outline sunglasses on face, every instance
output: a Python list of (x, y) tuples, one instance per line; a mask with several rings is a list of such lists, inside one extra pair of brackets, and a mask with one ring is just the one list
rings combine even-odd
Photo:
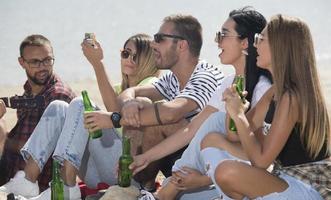
[(168, 34), (158, 33), (154, 35), (154, 41), (157, 43), (159, 43), (165, 40), (165, 38), (170, 38), (174, 39), (185, 40), (185, 38), (181, 36)]
[(131, 61), (134, 63), (136, 63), (137, 59), (137, 55), (135, 54), (133, 54), (129, 51), (125, 49), (123, 50), (121, 50), (121, 58), (124, 59), (128, 59), (130, 56)]
[(241, 37), (241, 35), (229, 35), (227, 34), (229, 33), (225, 32), (218, 31), (217, 33), (216, 31), (215, 41), (216, 43), (220, 43), (225, 37)]
[(255, 47), (261, 43), (264, 39), (264, 36), (261, 34), (260, 33), (256, 33), (254, 36), (254, 45)]

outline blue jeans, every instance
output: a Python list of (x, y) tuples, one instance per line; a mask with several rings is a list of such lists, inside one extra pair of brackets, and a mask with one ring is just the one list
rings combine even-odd
[(68, 161), (79, 171), (79, 176), (86, 184), (89, 188), (96, 188), (99, 182), (104, 182), (111, 185), (117, 183), (116, 174), (116, 166), (122, 150), (122, 142), (115, 129), (106, 129), (102, 130), (103, 136), (97, 139), (90, 139), (87, 131), (84, 127), (83, 118), (84, 108), (82, 100), (79, 96), (73, 100), (70, 104), (62, 101), (53, 101), (46, 109), (39, 122), (28, 141), (21, 150), (22, 157), (26, 160), (32, 157), (41, 171), (49, 158), (53, 154), (53, 158), (63, 163), (64, 159)]
[[(200, 153), (200, 144), (202, 140), (208, 133), (213, 132), (225, 133), (226, 129), (225, 128), (225, 120), (226, 114), (223, 112), (217, 112), (210, 115), (200, 127), (192, 140), (189, 145), (183, 153), (181, 158), (175, 162), (174, 167), (173, 165), (172, 171), (179, 171), (182, 167), (186, 166), (195, 169), (199, 171), (203, 174), (207, 174), (204, 163)], [(218, 194), (215, 187), (206, 187), (206, 188), (193, 191), (185, 191), (179, 194), (181, 200), (189, 200), (212, 199), (218, 197)]]

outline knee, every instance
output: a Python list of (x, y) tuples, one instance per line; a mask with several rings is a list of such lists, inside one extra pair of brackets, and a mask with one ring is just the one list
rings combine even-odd
[(44, 112), (44, 115), (47, 116), (52, 116), (59, 115), (61, 113), (65, 113), (68, 107), (68, 103), (64, 101), (59, 100), (55, 100), (53, 101), (49, 104)]
[(202, 150), (208, 147), (216, 147), (214, 143), (219, 139), (219, 134), (215, 133), (210, 133), (206, 135), (202, 140), (200, 144), (200, 149)]
[(78, 96), (80, 97), (76, 97), (73, 99), (72, 100), (70, 103), (70, 107), (75, 106), (82, 106), (83, 105), (83, 101), (82, 97)]
[(227, 186), (225, 187), (229, 188), (234, 184), (237, 179), (238, 174), (240, 174), (240, 173), (237, 167), (237, 161), (229, 160), (225, 161), (224, 161), (217, 166), (214, 174), (217, 185), (222, 188), (222, 186)]

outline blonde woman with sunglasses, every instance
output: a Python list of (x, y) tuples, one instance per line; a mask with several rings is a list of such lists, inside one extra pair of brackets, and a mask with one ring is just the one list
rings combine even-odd
[[(114, 128), (120, 128), (120, 115), (118, 112), (121, 106), (117, 102), (117, 95), (108, 79), (103, 62), (103, 51), (99, 43), (95, 40), (93, 45), (84, 39), (82, 46), (83, 53), (94, 68), (100, 92), (107, 111), (96, 111), (84, 115), (84, 109), (81, 97), (75, 98), (70, 104), (60, 101), (54, 101), (47, 107), (40, 121), (25, 146), (21, 149), (21, 153), (26, 162), (26, 168), (20, 174), (1, 187), (0, 191), (23, 196), (30, 196), (31, 188), (34, 190), (38, 187), (36, 181), (46, 162), (51, 156), (55, 159), (59, 161), (62, 167), (62, 178), (65, 183), (65, 199), (75, 200), (81, 199), (80, 191), (76, 181), (76, 175), (90, 188), (97, 188), (98, 183), (103, 182), (112, 185), (117, 184), (116, 171), (117, 162), (121, 154), (122, 146), (121, 138), (118, 131)], [(141, 84), (145, 84), (152, 83), (158, 76), (159, 70), (155, 68), (154, 57), (150, 47), (151, 39), (148, 35), (142, 34), (138, 34), (131, 37), (125, 42), (121, 55), (121, 69), (123, 77), (121, 87), (116, 91), (119, 93), (127, 88)], [(31, 199), (50, 199), (51, 192), (49, 188), (37, 196)], [(102, 129), (102, 137), (95, 139), (89, 139), (88, 131), (91, 132)], [(116, 114), (118, 118), (112, 118)]]

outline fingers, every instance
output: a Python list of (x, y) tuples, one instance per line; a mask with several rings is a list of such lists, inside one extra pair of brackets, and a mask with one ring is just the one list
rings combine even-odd
[(140, 121), (139, 112), (141, 105), (137, 102), (134, 100), (132, 100), (128, 102), (123, 106), (122, 111), (121, 113), (123, 114), (122, 116), (123, 120), (129, 124), (130, 126), (139, 127), (140, 127)]
[(137, 174), (139, 172), (145, 168), (146, 168), (149, 163), (149, 161), (142, 156), (141, 155), (139, 156), (135, 156), (134, 159), (133, 163), (130, 164), (129, 169), (133, 170), (133, 175)]
[(179, 190), (185, 190), (188, 188), (186, 188), (184, 179), (180, 178), (176, 176), (172, 176), (170, 179), (170, 182), (175, 185), (175, 187)]

